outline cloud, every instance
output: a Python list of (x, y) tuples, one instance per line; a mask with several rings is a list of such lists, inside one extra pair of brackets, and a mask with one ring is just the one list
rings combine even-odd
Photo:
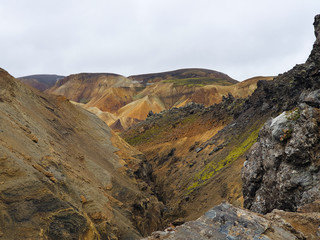
[(261, 2), (252, 0), (236, 1), (227, 0), (223, 1), (205, 0), (194, 1), (190, 0), (159, 1), (141, 0), (98, 0), (86, 1), (62, 0), (52, 1), (30, 0), (3, 0), (0, 4), (0, 48), (1, 56), (0, 65), (15, 76), (42, 73), (70, 74), (80, 72), (113, 72), (125, 75), (172, 70), (179, 68), (194, 67), (208, 68), (224, 72), (236, 79), (241, 80), (257, 75), (275, 75), (290, 69), (294, 64), (304, 62), (311, 50), (314, 39), (312, 22), (320, 6), (320, 2), (316, 0), (300, 1), (296, 0), (270, 1)]

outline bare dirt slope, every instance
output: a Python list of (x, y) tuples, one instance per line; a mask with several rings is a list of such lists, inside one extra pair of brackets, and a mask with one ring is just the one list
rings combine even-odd
[(107, 125), (93, 114), (70, 103), (64, 96), (51, 96), (40, 93), (18, 82), (5, 71), (0, 69), (0, 218), (0, 236), (4, 239), (125, 239), (137, 239), (143, 234), (147, 234), (161, 225), (160, 211), (162, 206), (152, 194), (146, 182), (136, 179), (137, 173), (141, 179), (147, 179), (148, 169), (140, 152), (131, 147), (112, 133)]
[(133, 86), (132, 81), (125, 77), (120, 75), (108, 73), (82, 73), (80, 74), (74, 74), (67, 77), (58, 81), (55, 86), (48, 90), (49, 93), (66, 96), (70, 100), (78, 102), (87, 103), (93, 98), (102, 97), (108, 89), (112, 88), (125, 87), (129, 87)]

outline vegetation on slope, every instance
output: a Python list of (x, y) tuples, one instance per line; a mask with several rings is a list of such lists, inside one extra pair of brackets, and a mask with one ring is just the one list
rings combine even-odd
[(186, 69), (180, 69), (178, 70), (165, 72), (136, 75), (130, 76), (129, 78), (133, 80), (141, 83), (145, 85), (166, 80), (181, 79), (202, 78), (221, 79), (232, 84), (234, 84), (238, 82), (225, 74), (217, 71), (205, 69), (197, 68), (188, 68)]
[[(165, 213), (165, 219), (169, 222), (179, 219), (188, 219), (198, 217), (207, 210), (210, 205), (218, 204), (223, 200), (227, 199), (232, 203), (238, 202), (241, 206), (241, 182), (228, 179), (231, 171), (234, 179), (240, 179), (241, 164), (236, 163), (252, 145), (256, 139), (261, 124), (260, 120), (232, 127), (219, 131), (234, 120), (234, 116), (239, 114), (246, 100), (235, 99), (230, 95), (219, 104), (206, 108), (200, 105), (192, 104), (178, 109), (174, 109), (150, 116), (147, 120), (136, 125), (121, 135), (126, 141), (146, 154), (148, 160), (153, 166), (153, 173), (156, 194), (166, 205), (170, 210)], [(210, 201), (212, 204), (206, 204), (196, 209), (192, 207), (197, 201)], [(213, 191), (208, 193), (207, 188), (215, 189), (222, 194)], [(215, 184), (219, 178), (219, 185)], [(223, 171), (227, 168), (231, 169), (227, 171)]]
[(196, 78), (190, 78), (174, 79), (164, 80), (161, 82), (168, 83), (172, 83), (176, 86), (186, 86), (190, 87), (195, 86), (202, 87), (208, 85), (212, 85), (227, 86), (235, 84), (230, 82), (224, 79), (205, 77), (198, 77)]
[(186, 128), (186, 125), (192, 125), (200, 116), (200, 112), (195, 113), (187, 116), (181, 119), (180, 117), (173, 117), (169, 110), (169, 114), (165, 114), (161, 113), (159, 120), (157, 123), (147, 127), (135, 128), (124, 135), (126, 140), (130, 145), (135, 146), (141, 145), (145, 144), (149, 142), (156, 142), (161, 141), (164, 135), (169, 136), (173, 134), (172, 130), (178, 125), (184, 125)]
[(216, 175), (218, 171), (228, 166), (246, 153), (257, 140), (259, 131), (260, 131), (260, 127), (254, 126), (243, 134), (242, 136), (237, 136), (235, 139), (236, 144), (231, 144), (232, 146), (229, 152), (226, 157), (221, 160), (212, 161), (203, 168), (200, 172), (196, 173), (195, 178), (194, 176), (193, 182), (187, 189), (189, 194), (193, 192), (194, 190), (207, 183), (210, 179)]

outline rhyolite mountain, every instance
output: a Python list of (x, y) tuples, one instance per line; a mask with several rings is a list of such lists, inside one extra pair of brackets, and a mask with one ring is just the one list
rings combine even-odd
[(131, 147), (111, 131), (109, 127), (95, 115), (71, 103), (63, 96), (47, 95), (28, 87), (12, 77), (4, 70), (0, 68), (0, 239), (29, 239), (138, 239), (161, 226), (161, 213), (164, 205), (157, 200), (150, 188), (148, 182), (149, 168), (142, 153)]
[(131, 126), (140, 121), (145, 120), (149, 112), (157, 113), (176, 107), (180, 107), (192, 102), (203, 104), (206, 106), (221, 102), (222, 97), (231, 93), (237, 98), (244, 98), (250, 95), (256, 87), (257, 81), (263, 79), (272, 80), (272, 77), (260, 77), (249, 79), (240, 83), (234, 80), (227, 75), (216, 71), (204, 69), (183, 69), (175, 71), (125, 77), (120, 75), (107, 73), (88, 73), (74, 74), (60, 80), (51, 88), (46, 91), (50, 93), (62, 95), (75, 102), (75, 103), (96, 114), (108, 124), (115, 131), (122, 131), (127, 129)]
[(20, 77), (17, 79), (19, 80), (26, 84), (35, 88), (41, 91), (44, 91), (54, 86), (56, 82), (60, 79), (64, 78), (65, 76), (50, 74), (35, 74), (37, 75), (32, 75)]
[(156, 82), (164, 81), (173, 82), (173, 81), (178, 82), (187, 82), (190, 84), (195, 83), (199, 84), (204, 83), (209, 83), (219, 85), (230, 85), (234, 84), (238, 82), (227, 75), (223, 73), (216, 71), (207, 69), (195, 68), (189, 68), (187, 69), (180, 69), (172, 71), (163, 72), (157, 73), (153, 73), (137, 75), (132, 75), (128, 77), (128, 78), (138, 82), (144, 85), (149, 85)]

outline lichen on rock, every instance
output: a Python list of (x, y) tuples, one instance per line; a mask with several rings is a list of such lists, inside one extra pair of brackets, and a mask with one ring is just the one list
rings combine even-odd
[[(297, 108), (289, 112), (284, 112), (277, 117), (268, 121), (259, 133), (259, 140), (253, 147), (249, 153), (242, 172), (244, 200), (244, 206), (249, 209), (261, 213), (265, 213), (270, 212), (274, 209), (280, 209), (290, 211), (294, 211), (299, 207), (311, 202), (320, 197), (319, 178), (319, 173), (320, 169), (319, 160), (320, 154), (318, 150), (320, 146), (319, 141), (319, 134), (320, 110), (310, 103), (310, 96), (315, 95), (315, 92), (310, 92), (303, 100)], [(284, 129), (290, 129), (290, 136), (284, 141), (282, 133)]]

